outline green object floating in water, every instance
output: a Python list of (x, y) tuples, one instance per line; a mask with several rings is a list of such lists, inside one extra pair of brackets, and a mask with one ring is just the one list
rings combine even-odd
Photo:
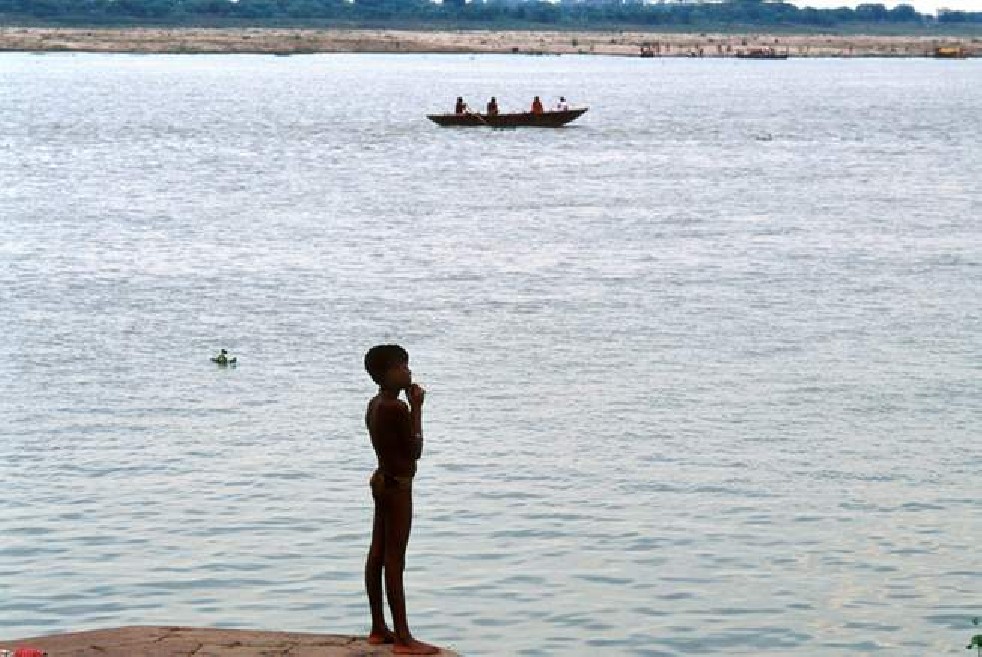
[(220, 353), (216, 356), (210, 358), (211, 361), (221, 366), (225, 366), (234, 365), (237, 363), (237, 357), (229, 357), (226, 349), (222, 349)]

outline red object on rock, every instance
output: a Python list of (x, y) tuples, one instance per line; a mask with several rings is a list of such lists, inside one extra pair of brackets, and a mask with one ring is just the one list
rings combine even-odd
[(39, 649), (29, 648), (16, 648), (13, 654), (13, 657), (47, 657), (47, 653)]

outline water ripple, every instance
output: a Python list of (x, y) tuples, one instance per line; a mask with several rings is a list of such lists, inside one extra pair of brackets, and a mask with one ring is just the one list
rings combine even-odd
[[(1, 54), (0, 63), (0, 472), (0, 631), (10, 637), (102, 626), (161, 623), (341, 632), (365, 632), (368, 614), (360, 580), (371, 515), (367, 476), (374, 465), (361, 422), (370, 383), (361, 370), (362, 351), (373, 341), (405, 341), (430, 392), (407, 575), (410, 615), (416, 634), (478, 656), (754, 654), (787, 656), (930, 655), (961, 651), (978, 607), (982, 507), (978, 503), (982, 258), (982, 145), (978, 128), (981, 61), (790, 61), (767, 67), (728, 61), (433, 56), (187, 57)], [(575, 129), (556, 131), (439, 131), (421, 116), (459, 94), (523, 105), (534, 94), (562, 94), (592, 107)], [(239, 368), (219, 370), (206, 359), (222, 345), (240, 356)]]

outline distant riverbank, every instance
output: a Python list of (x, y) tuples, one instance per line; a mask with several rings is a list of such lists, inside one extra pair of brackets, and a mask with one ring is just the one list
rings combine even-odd
[(751, 34), (669, 33), (614, 31), (449, 31), (368, 29), (208, 28), (123, 28), (101, 29), (33, 27), (0, 27), (0, 50), (44, 52), (60, 51), (176, 54), (213, 53), (300, 54), (317, 53), (504, 53), (552, 55), (583, 54), (637, 56), (643, 46), (655, 57), (701, 56), (728, 57), (754, 50), (767, 49), (794, 57), (930, 57), (937, 47), (961, 48), (966, 56), (982, 56), (982, 38), (944, 36), (798, 35), (755, 33)]

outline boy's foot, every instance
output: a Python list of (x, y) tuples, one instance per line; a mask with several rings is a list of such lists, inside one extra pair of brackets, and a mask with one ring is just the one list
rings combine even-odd
[(411, 638), (407, 643), (399, 642), (394, 645), (392, 650), (393, 654), (414, 655), (435, 655), (441, 652), (441, 648)]
[(373, 631), (368, 635), (367, 642), (371, 645), (391, 644), (395, 642), (395, 634), (386, 628), (381, 631)]

